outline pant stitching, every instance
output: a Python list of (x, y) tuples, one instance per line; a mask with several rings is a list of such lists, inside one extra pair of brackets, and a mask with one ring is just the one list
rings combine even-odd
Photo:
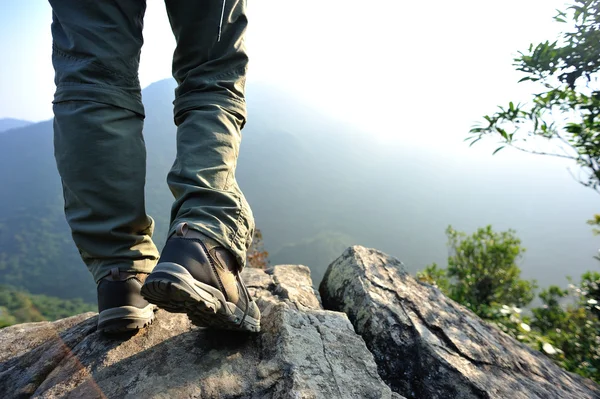
[(56, 44), (53, 44), (53, 51), (58, 55), (73, 61), (80, 62), (88, 62), (92, 65), (98, 68), (111, 75), (121, 78), (125, 79), (131, 83), (134, 83), (137, 87), (139, 84), (139, 79), (134, 75), (126, 75), (118, 72), (104, 65), (93, 60), (89, 60), (85, 58), (79, 58), (72, 55), (58, 48)]
[(241, 195), (236, 195), (238, 210), (239, 214), (235, 224), (236, 228), (235, 229), (230, 237), (230, 241), (232, 246), (238, 247), (240, 248), (235, 248), (244, 251), (246, 250), (245, 242), (243, 246), (240, 241), (241, 241), (240, 232), (240, 227), (245, 216), (244, 211), (242, 206)]

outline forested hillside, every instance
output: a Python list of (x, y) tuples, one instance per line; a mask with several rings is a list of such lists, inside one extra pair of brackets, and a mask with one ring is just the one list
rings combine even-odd
[(49, 321), (55, 320), (81, 313), (92, 311), (97, 311), (96, 306), (84, 302), (80, 299), (68, 299), (68, 300), (42, 295), (32, 295), (24, 291), (15, 289), (5, 285), (0, 285), (0, 328), (15, 324), (28, 322)]

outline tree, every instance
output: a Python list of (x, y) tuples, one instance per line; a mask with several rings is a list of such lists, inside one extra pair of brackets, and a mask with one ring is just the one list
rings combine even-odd
[(264, 248), (264, 244), (262, 234), (260, 230), (256, 229), (254, 234), (252, 243), (247, 253), (247, 263), (248, 267), (263, 269), (267, 268), (269, 264), (268, 256), (269, 254)]
[(507, 146), (530, 153), (565, 158), (575, 161), (581, 168), (581, 174), (577, 178), (581, 184), (600, 192), (600, 87), (599, 83), (600, 57), (600, 0), (575, 0), (573, 5), (558, 13), (554, 20), (574, 26), (557, 40), (531, 45), (527, 51), (521, 52), (514, 62), (516, 69), (526, 74), (520, 81), (540, 82), (544, 90), (534, 95), (530, 105), (516, 104), (510, 101), (507, 107), (500, 107), (498, 112), (483, 117), (487, 123), (472, 128), (467, 139), (472, 145), (485, 137), (494, 137), (500, 140), (501, 145), (494, 153)]
[(520, 275), (520, 270), (516, 263), (525, 250), (513, 230), (496, 233), (489, 225), (484, 228), (480, 228), (471, 236), (455, 230), (450, 226), (446, 229), (449, 251), (447, 270), (439, 269), (436, 264), (430, 265), (422, 272), (417, 275), (419, 280), (437, 285), (454, 300), (466, 306), (482, 317), (488, 317), (492, 308), (496, 308), (504, 304), (520, 307), (529, 304), (533, 298), (536, 285), (534, 281), (521, 280)]

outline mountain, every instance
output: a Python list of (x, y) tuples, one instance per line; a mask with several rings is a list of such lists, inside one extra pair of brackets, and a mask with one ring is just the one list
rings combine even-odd
[(0, 217), (0, 282), (24, 289), (34, 294), (43, 294), (60, 297), (77, 297), (92, 301), (94, 296), (94, 288), (74, 246), (64, 217), (62, 191), (53, 155), (52, 132), (52, 122), (43, 122), (26, 127), (13, 130), (0, 136)]
[(24, 127), (32, 124), (32, 122), (17, 119), (9, 118), (3, 118), (1, 119), (0, 120), (0, 133), (13, 129)]
[[(343, 246), (359, 244), (375, 247), (403, 259), (408, 270), (415, 271), (433, 262), (444, 265), (447, 254), (444, 231), (449, 223), (459, 230), (470, 231), (491, 223), (496, 230), (514, 228), (528, 251), (521, 264), (525, 278), (538, 278), (540, 285), (565, 284), (565, 275), (577, 276), (585, 270), (598, 268), (593, 257), (599, 245), (584, 221), (599, 211), (597, 195), (575, 183), (565, 170), (565, 164), (546, 159), (522, 156), (504, 157), (453, 148), (427, 140), (428, 131), (410, 133), (421, 138), (420, 143), (380, 142), (367, 132), (363, 132), (272, 87), (249, 83), (247, 92), (249, 120), (245, 129), (237, 172), (238, 180), (253, 209), (257, 224), (263, 233), (265, 247), (272, 255), (272, 263), (306, 263), (313, 271), (315, 283)], [(91, 302), (95, 300), (95, 288), (72, 243), (62, 210), (62, 192), (53, 157), (51, 122), (43, 122), (0, 133), (0, 282), (25, 289), (33, 294), (43, 294), (65, 298), (78, 297)], [(160, 248), (164, 243), (172, 198), (164, 180), (175, 156), (175, 129), (172, 116), (173, 80), (164, 80), (149, 86), (142, 92), (147, 114), (144, 131), (148, 154), (147, 207), (156, 222), (155, 241)], [(389, 115), (377, 115), (390, 119), (390, 128), (402, 130), (402, 122)]]

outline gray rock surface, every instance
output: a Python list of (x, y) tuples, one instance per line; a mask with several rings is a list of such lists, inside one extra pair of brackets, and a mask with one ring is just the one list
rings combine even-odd
[(320, 286), (324, 308), (346, 312), (356, 331), (364, 338), (378, 365), (380, 375), (395, 391), (409, 398), (579, 398), (600, 398), (600, 389), (594, 382), (564, 371), (543, 355), (518, 342), (480, 319), (473, 313), (444, 296), (438, 289), (418, 282), (407, 273), (400, 261), (376, 250), (355, 246), (345, 251), (342, 256), (330, 265)]
[(345, 314), (323, 310), (312, 286), (309, 270), (303, 266), (277, 266), (268, 273), (254, 269), (245, 270), (243, 276), (263, 312), (261, 333), (255, 335), (209, 331), (191, 326), (186, 316), (159, 311), (153, 325), (130, 337), (117, 339), (106, 337), (96, 331), (96, 314), (85, 314), (51, 323), (34, 323), (18, 325), (0, 330), (0, 391), (2, 398), (26, 397), (47, 398), (61, 397), (76, 398), (397, 398), (379, 377), (376, 366), (362, 339), (357, 335)]

